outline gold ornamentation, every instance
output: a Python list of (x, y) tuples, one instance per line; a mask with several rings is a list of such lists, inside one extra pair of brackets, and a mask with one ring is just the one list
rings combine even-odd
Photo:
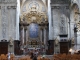
[(77, 23), (77, 30), (79, 33), (80, 29), (80, 21), (78, 22)]
[[(41, 24), (41, 22), (46, 22), (47, 21), (47, 17), (45, 13), (38, 12), (37, 10), (33, 10), (33, 7), (29, 13), (23, 13), (20, 19), (22, 21), (28, 22), (27, 23), (29, 24), (33, 22), (35, 22), (39, 24)], [(24, 19), (25, 19), (26, 20), (24, 20)]]

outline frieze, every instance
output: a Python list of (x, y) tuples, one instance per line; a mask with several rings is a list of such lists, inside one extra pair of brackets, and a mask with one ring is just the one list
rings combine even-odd
[(16, 6), (7, 6), (7, 9), (16, 9)]
[(5, 2), (5, 0), (0, 0), (0, 2)]
[(16, 9), (16, 6), (11, 6), (11, 8)]
[(51, 8), (56, 9), (60, 9), (60, 6), (54, 6)]
[(64, 9), (62, 8), (66, 9), (69, 9), (69, 6), (53, 6), (50, 8), (55, 9)]
[(0, 3), (13, 3), (17, 2), (17, 0), (0, 0)]
[(72, 1), (69, 0), (51, 0), (51, 4), (68, 4)]
[(11, 9), (11, 6), (7, 6), (7, 9)]

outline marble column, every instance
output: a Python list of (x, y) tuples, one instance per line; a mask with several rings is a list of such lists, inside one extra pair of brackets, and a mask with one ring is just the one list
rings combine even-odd
[(46, 28), (44, 28), (44, 45), (46, 45)]
[(22, 27), (21, 34), (21, 40), (23, 46), (24, 44), (24, 26), (20, 26)]
[[(26, 46), (28, 41), (28, 30), (26, 29)], [(27, 27), (26, 27), (27, 28)]]
[(48, 38), (49, 40), (48, 36), (49, 30), (48, 32), (48, 27), (46, 27), (46, 45), (48, 45)]
[(44, 42), (45, 46), (46, 51), (48, 49), (47, 45), (48, 37), (48, 29), (46, 25), (45, 28), (45, 41), (44, 39), (45, 43)]
[(42, 26), (40, 29), (40, 40), (42, 43)]
[(26, 45), (26, 25), (24, 28), (24, 45)]
[(21, 43), (20, 41), (21, 46), (22, 44), (22, 32), (23, 26), (20, 26), (20, 36), (19, 34), (20, 38)]
[(44, 44), (44, 29), (42, 27), (42, 41)]

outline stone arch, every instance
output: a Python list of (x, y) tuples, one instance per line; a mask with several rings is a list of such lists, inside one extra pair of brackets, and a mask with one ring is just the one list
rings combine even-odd
[[(25, 0), (21, 5), (20, 11), (21, 10), (20, 12), (23, 13), (22, 10), (25, 5), (28, 6), (30, 2), (31, 3), (33, 1), (35, 1), (40, 5), (42, 6), (39, 6), (39, 11), (41, 12), (43, 11), (41, 11), (43, 7), (45, 10), (43, 13), (47, 13), (47, 7), (43, 2), (42, 0), (41, 1), (39, 0)], [(26, 7), (27, 8), (26, 12), (29, 10), (29, 9), (30, 8)]]
[[(32, 21), (33, 23), (33, 19), (36, 23), (36, 21), (39, 23), (43, 22), (42, 19), (45, 18), (44, 20), (47, 21), (47, 9), (46, 5), (41, 1), (43, 0), (39, 1), (41, 0), (25, 0), (24, 3), (22, 3), (20, 10), (20, 18), (22, 22), (22, 20), (26, 20), (25, 23), (26, 21), (29, 25)], [(34, 18), (35, 18), (35, 19), (34, 20)]]
[(70, 21), (74, 22), (77, 22), (78, 20), (78, 18), (79, 8), (78, 4), (74, 3), (71, 7), (71, 16), (72, 20)]

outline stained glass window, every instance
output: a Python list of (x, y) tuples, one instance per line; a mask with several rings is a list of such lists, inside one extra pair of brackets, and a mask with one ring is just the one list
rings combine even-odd
[(31, 25), (30, 23), (29, 30), (29, 34), (30, 38), (37, 38), (38, 36), (39, 28), (38, 24), (32, 23)]

